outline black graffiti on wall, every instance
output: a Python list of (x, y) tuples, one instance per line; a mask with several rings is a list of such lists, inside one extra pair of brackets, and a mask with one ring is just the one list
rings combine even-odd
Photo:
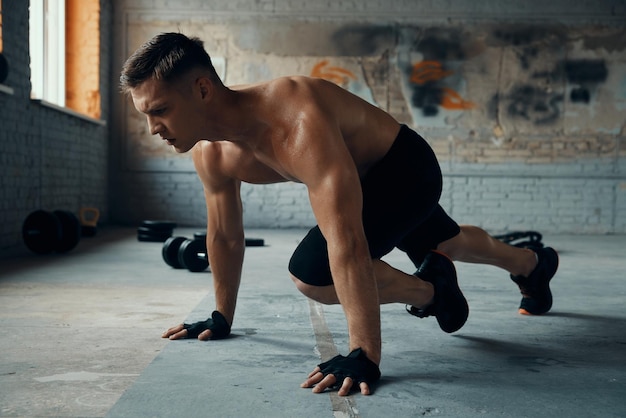
[[(566, 102), (584, 105), (593, 102), (596, 87), (607, 80), (609, 73), (606, 63), (600, 59), (567, 59), (559, 61), (559, 57), (564, 57), (564, 46), (571, 42), (567, 28), (558, 26), (513, 25), (507, 24), (490, 28), (490, 36), (476, 37), (465, 29), (450, 27), (375, 26), (365, 25), (344, 26), (334, 32), (332, 39), (339, 55), (360, 56), (372, 56), (403, 45), (412, 54), (422, 57), (408, 59), (401, 64), (410, 87), (410, 102), (413, 108), (421, 110), (422, 116), (435, 117), (443, 110), (463, 110), (475, 107), (474, 103), (465, 99), (459, 94), (463, 81), (463, 62), (481, 54), (487, 47), (498, 47), (513, 53), (519, 67), (525, 73), (515, 85), (507, 91), (496, 91), (487, 109), (495, 115), (498, 108), (512, 117), (526, 120), (539, 125), (555, 123), (560, 117)], [(376, 82), (384, 83), (385, 72)]]
[[(558, 56), (563, 54), (563, 45), (570, 42), (565, 29), (556, 27), (544, 27), (519, 25), (510, 27), (499, 26), (492, 30), (492, 37), (487, 40), (491, 45), (508, 49), (514, 53), (521, 69), (526, 71), (528, 75), (527, 81), (516, 84), (506, 95), (496, 94), (491, 101), (489, 110), (496, 113), (498, 101), (505, 100), (503, 108), (510, 116), (527, 120), (539, 125), (554, 123), (560, 116), (564, 102), (568, 99), (571, 103), (588, 104), (592, 101), (595, 88), (607, 80), (608, 70), (604, 61), (597, 59), (569, 59), (555, 62), (549, 70), (537, 70), (537, 68), (545, 68), (545, 63), (538, 61), (541, 57)], [(564, 88), (570, 92), (567, 97), (563, 92)]]
[[(563, 93), (553, 91), (560, 90), (553, 87), (567, 83), (571, 87), (569, 99), (572, 103), (586, 104), (590, 103), (593, 89), (607, 80), (608, 70), (603, 60), (565, 60), (556, 64), (553, 70), (546, 72), (537, 72), (532, 74), (529, 82), (516, 85), (511, 90), (504, 98), (506, 102), (506, 111), (509, 116), (527, 120), (538, 125), (544, 125), (556, 122), (561, 114), (562, 105), (566, 99)], [(503, 98), (495, 94), (489, 107), (492, 113), (496, 112), (497, 102)]]
[(604, 60), (570, 60), (563, 63), (565, 73), (569, 82), (578, 84), (591, 83), (600, 83), (606, 81), (608, 73)]
[(509, 115), (522, 118), (533, 122), (538, 125), (543, 125), (555, 122), (560, 117), (560, 103), (564, 100), (564, 96), (560, 94), (551, 93), (545, 90), (529, 85), (522, 85), (513, 89), (509, 95), (510, 104), (506, 107)]
[(413, 50), (418, 51), (424, 56), (424, 60), (435, 60), (439, 61), (458, 60), (463, 60), (467, 58), (467, 54), (464, 50), (461, 36), (463, 35), (458, 31), (452, 29), (446, 30), (442, 28), (426, 28), (419, 40), (415, 41), (412, 46)]
[(458, 30), (449, 30), (428, 28), (420, 31), (418, 37), (411, 46), (412, 50), (421, 53), (423, 60), (412, 64), (409, 70), (409, 79), (412, 90), (411, 101), (412, 106), (422, 110), (422, 115), (426, 117), (433, 117), (438, 115), (441, 108), (448, 110), (462, 110), (474, 108), (475, 104), (462, 98), (460, 94), (455, 90), (454, 82), (450, 78), (456, 73), (447, 65), (451, 61), (463, 61), (467, 56), (463, 46), (462, 35)]
[(487, 42), (505, 48), (511, 48), (517, 57), (521, 68), (527, 70), (531, 69), (531, 64), (537, 57), (540, 51), (551, 50), (557, 53), (567, 41), (566, 33), (561, 29), (522, 25), (495, 28), (492, 32), (493, 37)]
[(570, 93), (570, 99), (572, 102), (589, 103), (591, 96), (590, 89), (599, 84), (605, 82), (608, 76), (608, 71), (604, 60), (571, 60), (563, 63), (563, 70), (569, 83), (574, 85)]
[(331, 36), (332, 44), (339, 56), (374, 56), (379, 55), (391, 49), (395, 46), (396, 35), (395, 28), (391, 26), (365, 25), (346, 25), (334, 31)]
[(437, 81), (429, 81), (429, 82), (418, 85), (413, 84), (413, 91), (411, 97), (411, 102), (412, 106), (422, 110), (422, 115), (426, 117), (435, 117), (439, 112), (439, 106), (442, 101), (443, 95), (443, 90)]

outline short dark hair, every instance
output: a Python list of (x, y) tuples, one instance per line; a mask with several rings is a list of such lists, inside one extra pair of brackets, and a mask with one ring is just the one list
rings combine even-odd
[(174, 80), (194, 68), (204, 68), (208, 70), (212, 81), (221, 83), (212, 63), (209, 54), (205, 51), (203, 43), (198, 37), (188, 37), (180, 33), (161, 33), (140, 46), (125, 62), (122, 69), (120, 79), (120, 89), (125, 93), (151, 78), (169, 82)]

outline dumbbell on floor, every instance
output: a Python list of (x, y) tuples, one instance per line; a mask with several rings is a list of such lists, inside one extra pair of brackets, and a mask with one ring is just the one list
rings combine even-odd
[(78, 219), (72, 212), (60, 210), (50, 212), (43, 210), (37, 210), (28, 215), (23, 224), (22, 229), (22, 235), (25, 245), (33, 252), (39, 254), (48, 254), (53, 252), (62, 253), (70, 251), (79, 243), (81, 236), (81, 232), (80, 223)]
[(177, 236), (168, 238), (163, 244), (162, 255), (165, 262), (170, 266), (177, 269), (184, 268), (192, 272), (201, 272), (206, 270), (209, 265), (206, 242), (200, 239), (195, 239), (191, 240), (184, 237)]

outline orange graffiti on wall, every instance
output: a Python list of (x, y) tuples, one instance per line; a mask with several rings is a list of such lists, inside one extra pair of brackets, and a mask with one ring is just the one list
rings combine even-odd
[(410, 80), (416, 84), (422, 85), (430, 81), (437, 81), (442, 79), (452, 74), (452, 71), (447, 71), (443, 70), (441, 63), (436, 61), (421, 61), (423, 62), (416, 63), (413, 68)]
[[(415, 64), (413, 67), (410, 79), (412, 83), (422, 86), (427, 83), (438, 81), (453, 74), (453, 72), (448, 70), (444, 70), (441, 63), (437, 61), (423, 61)], [(442, 87), (441, 90), (443, 94), (440, 105), (445, 109), (456, 110), (470, 109), (476, 106), (473, 102), (467, 101), (462, 98), (459, 93), (452, 89), (447, 87)]]
[(332, 66), (327, 68), (328, 60), (323, 60), (314, 66), (311, 72), (311, 77), (321, 78), (339, 85), (344, 85), (348, 83), (349, 79), (357, 80), (357, 77), (350, 71), (341, 67)]
[(441, 90), (443, 90), (444, 94), (442, 98), (441, 106), (446, 109), (455, 110), (459, 110), (470, 109), (476, 107), (476, 104), (470, 101), (464, 100), (457, 92), (449, 88), (445, 87)]

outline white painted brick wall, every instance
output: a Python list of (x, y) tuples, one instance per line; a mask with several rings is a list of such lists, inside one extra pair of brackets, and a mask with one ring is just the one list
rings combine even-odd
[(624, 208), (623, 201), (616, 204), (615, 199), (616, 181), (608, 179), (520, 178), (486, 177), (480, 178), (446, 177), (444, 181), (451, 182), (449, 190), (451, 200), (442, 199), (443, 205), (459, 223), (474, 224), (494, 232), (535, 229), (541, 232), (558, 233), (611, 233), (617, 228), (617, 223), (613, 226), (615, 218), (623, 218)]
[(282, 183), (267, 185), (242, 185), (242, 196), (244, 212), (244, 221), (247, 227), (273, 227), (278, 228), (303, 227), (312, 227), (316, 222), (309, 204), (308, 194), (305, 185), (294, 183)]
[[(484, 155), (471, 162), (458, 161), (455, 155), (443, 155), (444, 187), (441, 204), (460, 223), (476, 224), (494, 232), (534, 229), (544, 233), (626, 233), (626, 131), (611, 138), (618, 144), (615, 154), (593, 160), (585, 156), (562, 163), (536, 164), (493, 162), (500, 155), (506, 155), (502, 149), (485, 149)], [(447, 18), (490, 21), (496, 17), (529, 19), (534, 22), (593, 22), (600, 19), (616, 21), (624, 13), (622, 2), (603, 0), (592, 2), (572, 2), (565, 0), (549, 2), (504, 2), (496, 0), (473, 2), (458, 0), (363, 0), (314, 1), (300, 0), (192, 0), (184, 2), (169, 0), (126, 0), (116, 2), (118, 24), (122, 27), (128, 12), (147, 20), (147, 15), (162, 13), (163, 20), (176, 13), (182, 21), (202, 19), (203, 13), (227, 18), (253, 16), (274, 17), (295, 16), (310, 19), (357, 19), (361, 23), (371, 21), (397, 22), (421, 22)], [(135, 224), (145, 218), (170, 218), (182, 225), (202, 226), (206, 219), (201, 187), (194, 173), (145, 172), (125, 171), (127, 162), (117, 155), (111, 156), (118, 161), (121, 181), (112, 199), (126, 199), (114, 205), (119, 212), (115, 220)], [(308, 227), (315, 224), (305, 187), (299, 184), (284, 183), (264, 186), (242, 185), (245, 226), (250, 227)], [(121, 50), (127, 41), (121, 30), (115, 41)], [(407, 105), (399, 100), (389, 104), (394, 109)], [(125, 57), (120, 56), (114, 68), (118, 68)]]

